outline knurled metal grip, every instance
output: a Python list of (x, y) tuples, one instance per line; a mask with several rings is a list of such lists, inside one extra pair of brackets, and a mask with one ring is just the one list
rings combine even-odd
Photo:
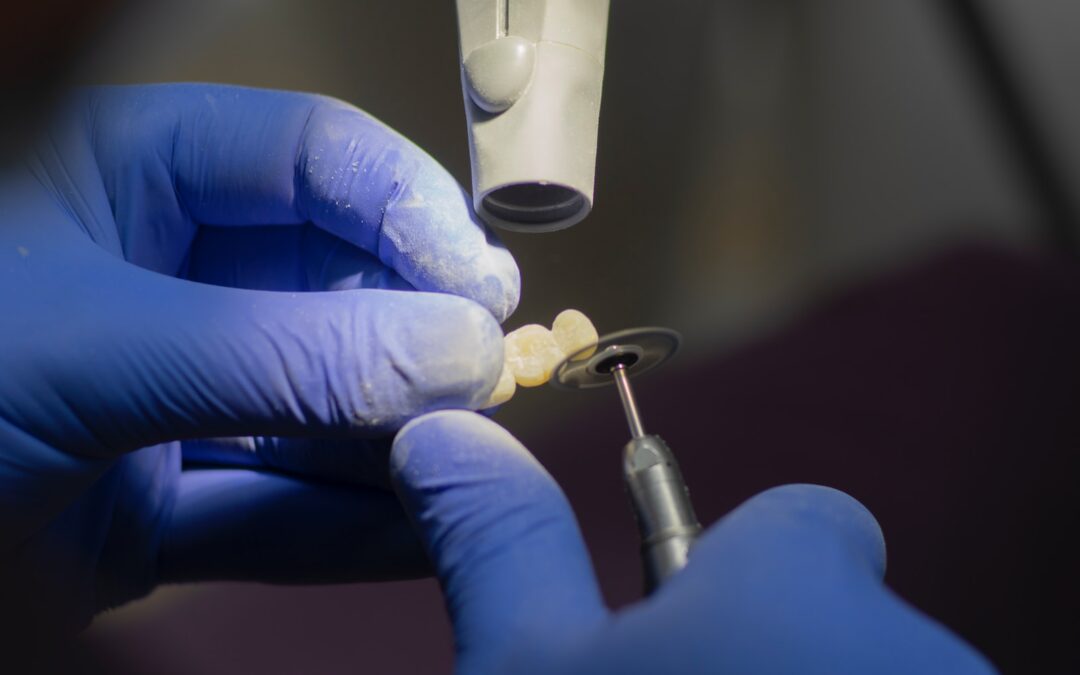
[(593, 204), (597, 136), (609, 8), (609, 0), (457, 0), (463, 92), (468, 125), (474, 208), (489, 224), (516, 231), (544, 232), (567, 228), (585, 218)]
[(672, 452), (659, 436), (647, 435), (631, 440), (624, 448), (623, 472), (625, 482), (640, 532), (646, 591), (650, 593), (686, 564), (690, 548), (702, 529), (693, 509), (685, 482)]

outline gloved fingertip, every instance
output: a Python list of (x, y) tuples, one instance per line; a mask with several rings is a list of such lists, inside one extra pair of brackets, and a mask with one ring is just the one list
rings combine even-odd
[(773, 529), (786, 534), (796, 530), (801, 533), (809, 533), (817, 542), (832, 543), (841, 546), (851, 559), (864, 563), (878, 578), (883, 577), (886, 564), (886, 549), (883, 533), (871, 512), (857, 500), (844, 492), (824, 486), (808, 484), (792, 484), (769, 489), (750, 499), (724, 519), (733, 525), (745, 524), (761, 533)]
[(503, 362), (503, 332), (493, 316), (477, 303), (458, 297), (434, 293), (423, 298), (414, 294), (411, 300), (421, 303), (415, 320), (400, 325), (403, 339), (408, 342), (409, 359), (401, 359), (397, 365), (416, 400), (412, 408), (421, 413), (444, 408), (460, 408), (477, 409), (486, 402), (500, 375)]
[(507, 320), (517, 308), (520, 295), (520, 278), (518, 269), (509, 252), (504, 249), (492, 249), (488, 265), (493, 271), (485, 276), (475, 288), (473, 299), (487, 309), (500, 324)]
[(496, 414), (501, 410), (504, 404), (498, 404), (476, 411), (480, 414), (488, 418), (493, 419)]
[(445, 472), (439, 469), (444, 465), (480, 464), (500, 460), (509, 452), (521, 459), (535, 464), (535, 460), (510, 433), (494, 422), (480, 414), (463, 410), (445, 410), (432, 413), (413, 419), (400, 430), (394, 439), (390, 462), (391, 475), (396, 479), (407, 471), (436, 477)]
[(513, 256), (489, 227), (482, 223), (477, 215), (470, 208), (470, 213), (480, 228), (484, 230), (488, 246), (486, 250), (487, 266), (491, 271), (485, 281), (486, 289), (477, 300), (492, 313), (500, 324), (506, 321), (516, 310), (520, 300), (521, 286), (520, 270)]
[[(388, 209), (383, 220), (380, 256), (389, 263), (407, 280), (420, 290), (450, 293), (471, 299), (487, 309), (500, 323), (510, 316), (518, 305), (521, 287), (520, 271), (511, 253), (473, 211), (469, 195), (441, 166), (425, 156), (423, 161), (417, 161), (415, 172)], [(419, 257), (416, 252), (428, 252)]]

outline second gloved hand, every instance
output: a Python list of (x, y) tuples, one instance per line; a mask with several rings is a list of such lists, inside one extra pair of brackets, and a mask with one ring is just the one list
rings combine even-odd
[(557, 673), (564, 675), (695, 673), (743, 675), (770, 674), (916, 674), (985, 675), (994, 671), (984, 659), (956, 636), (904, 603), (883, 585), (884, 543), (876, 521), (860, 504), (837, 490), (806, 485), (780, 487), (754, 497), (709, 529), (695, 545), (688, 566), (647, 599), (614, 615), (604, 607), (576, 521), (562, 492), (536, 461), (511, 435), (486, 418), (468, 412), (448, 411), (427, 415), (408, 424), (395, 440), (392, 462), (397, 490), (423, 538), (441, 580), (456, 636), (457, 672), (470, 675)]

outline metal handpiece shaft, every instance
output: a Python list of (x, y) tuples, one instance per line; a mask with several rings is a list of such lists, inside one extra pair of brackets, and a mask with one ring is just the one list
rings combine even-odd
[(659, 436), (650, 435), (632, 439), (624, 448), (624, 478), (638, 525), (641, 539), (641, 551), (645, 574), (646, 592), (651, 592), (670, 576), (685, 566), (690, 548), (702, 529), (691, 504), (688, 490), (672, 452)]

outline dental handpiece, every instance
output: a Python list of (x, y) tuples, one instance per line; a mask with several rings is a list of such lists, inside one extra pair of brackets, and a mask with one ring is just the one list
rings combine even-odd
[(649, 328), (624, 331), (601, 337), (592, 356), (574, 355), (559, 365), (552, 381), (555, 386), (568, 389), (592, 388), (614, 383), (617, 388), (629, 426), (631, 439), (623, 449), (623, 477), (639, 531), (646, 592), (650, 593), (686, 564), (691, 547), (702, 529), (695, 515), (685, 481), (672, 451), (659, 436), (646, 434), (630, 383), (630, 374), (638, 375), (666, 361), (679, 346), (679, 334), (666, 329)]

